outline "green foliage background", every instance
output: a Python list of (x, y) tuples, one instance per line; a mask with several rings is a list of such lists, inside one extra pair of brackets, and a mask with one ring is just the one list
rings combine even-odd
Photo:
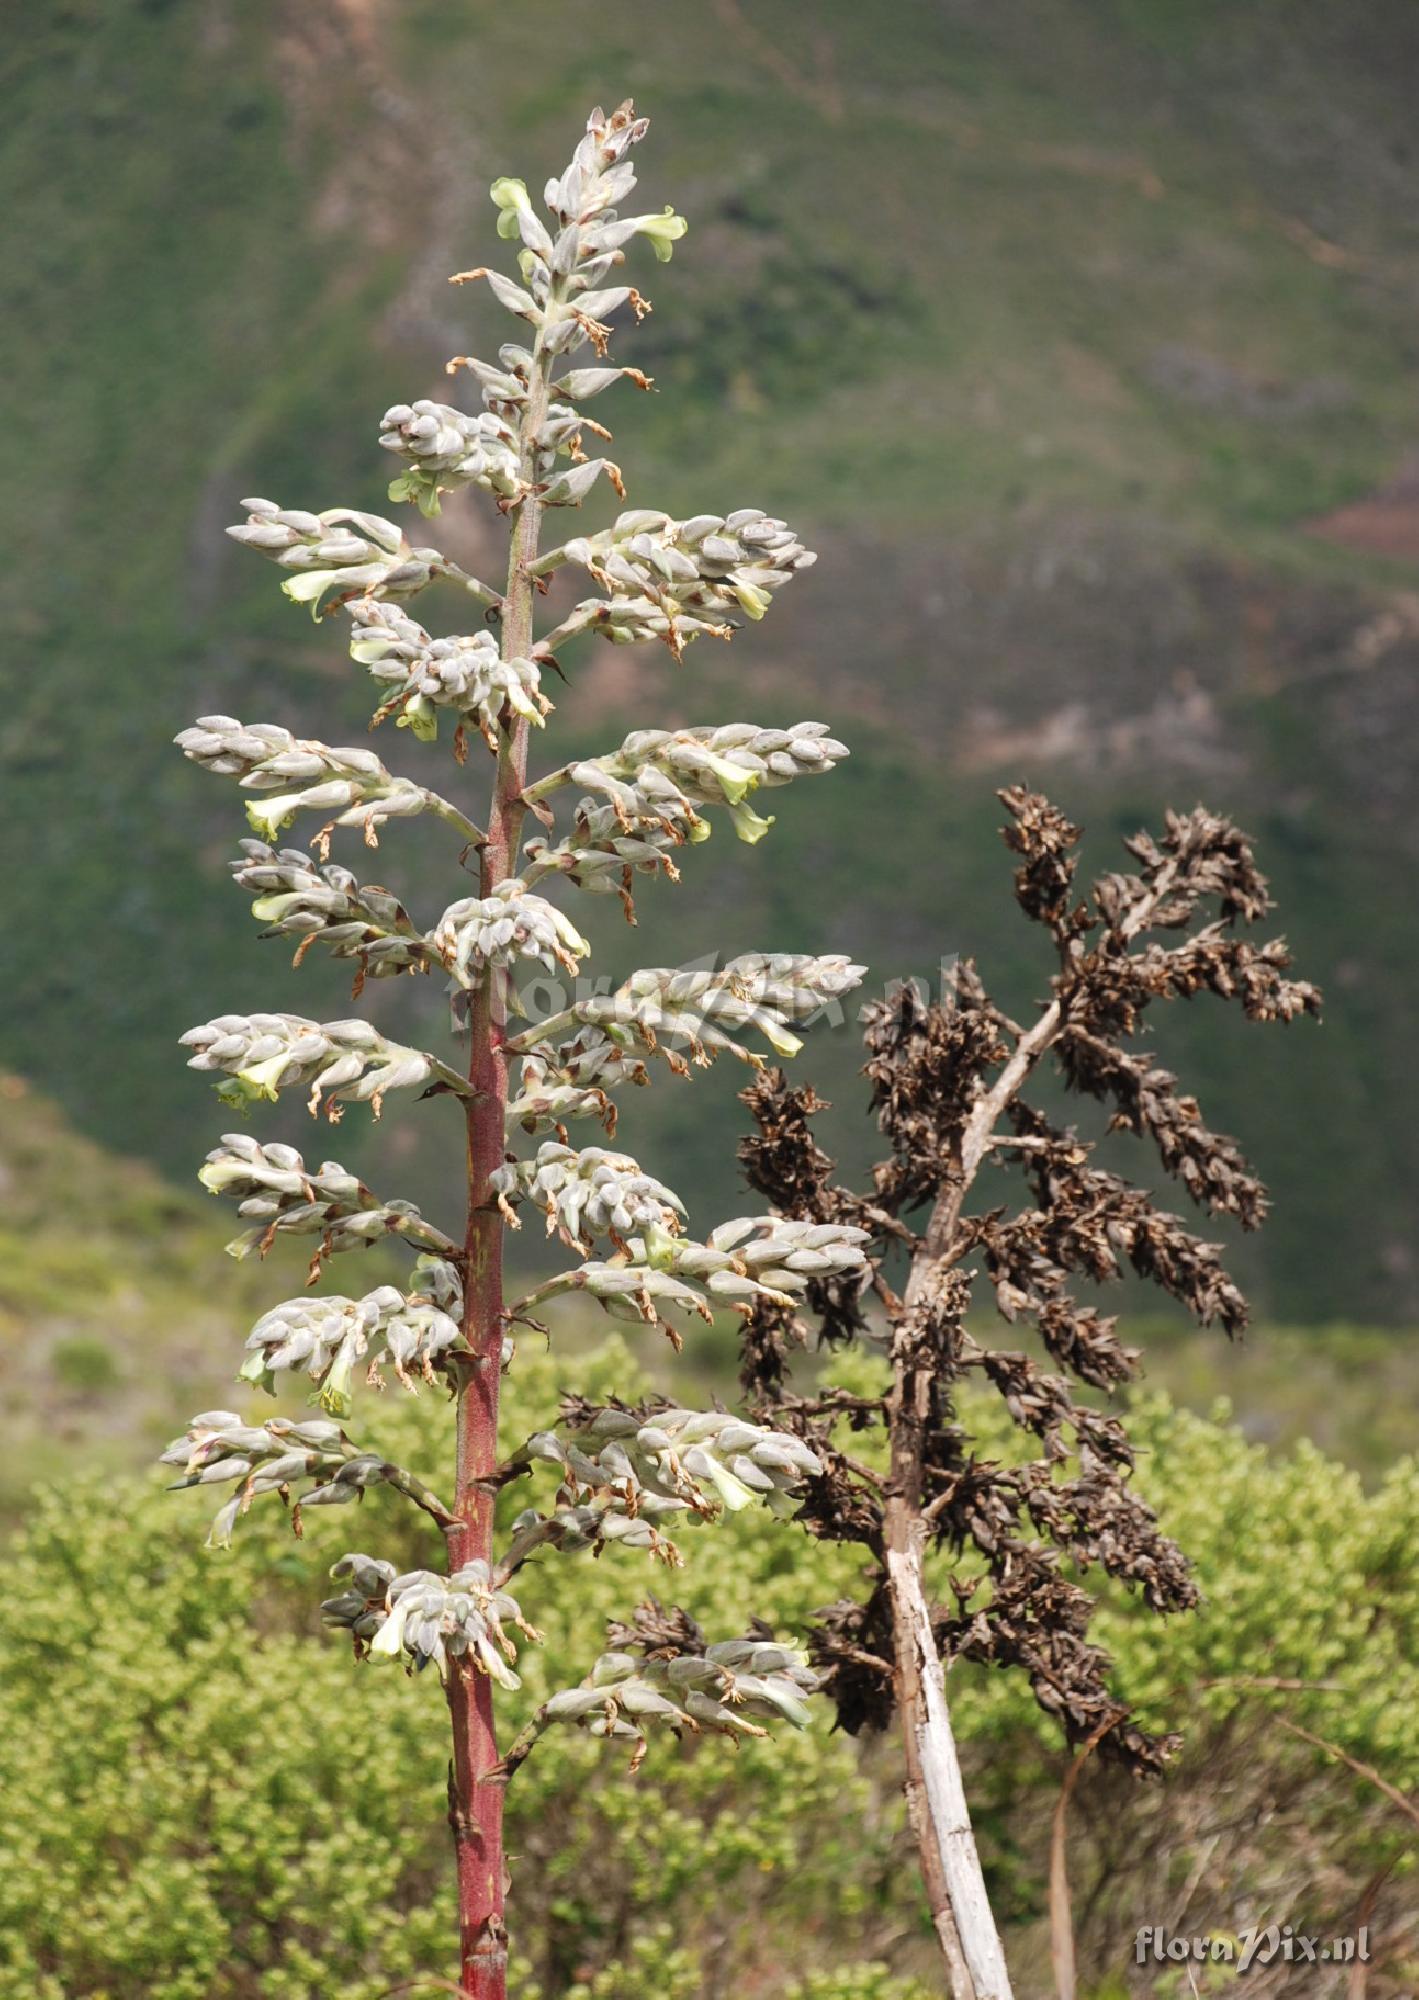
[[(68, 1480), (35, 1499), (5, 1567), (8, 1610), (0, 1646), (0, 1995), (6, 2000), (375, 2000), (403, 1980), (449, 1972), (442, 1698), (436, 1682), (352, 1662), (312, 1615), (328, 1562), (350, 1545), (413, 1564), (436, 1557), (427, 1535), (380, 1495), (292, 1540), (276, 1503), (255, 1506), (229, 1556), (202, 1551), (204, 1497), (161, 1495), (147, 1479)], [(635, 1781), (593, 1740), (572, 1731), (544, 1739), (508, 1792), (520, 2000), (700, 2000), (735, 1991), (791, 2000), (921, 2000), (936, 1990), (930, 1937), (902, 1829), (893, 1745), (860, 1747), (818, 1726), (740, 1747), (657, 1745)], [(1276, 1708), (1407, 1788), (1419, 1781), (1419, 1597), (1409, 1553), (1419, 1526), (1419, 1465), (1400, 1461), (1373, 1490), (1311, 1448), (1271, 1457), (1220, 1422), (1177, 1413), (1156, 1398), (1137, 1413), (1145, 1491), (1196, 1556), (1208, 1603), (1199, 1616), (1165, 1624), (1111, 1593), (1098, 1629), (1118, 1660), (1118, 1687), (1155, 1721), (1186, 1725), (1191, 1741), (1179, 1794), (1241, 1720), (1252, 1745), (1226, 1814), (1268, 1795), (1277, 1824), (1238, 1873), (1219, 1876), (1216, 1927), (1250, 1894), (1276, 1894), (1302, 1837), (1342, 1883), (1394, 1862), (1402, 1899), (1414, 1869), (1403, 1822), (1369, 1787), (1282, 1734), (1269, 1719)], [(671, 1577), (626, 1558), (551, 1560), (526, 1573), (518, 1595), (547, 1642), (522, 1654), (523, 1690), (505, 1701), (509, 1729), (554, 1687), (576, 1681), (601, 1646), (605, 1622), (655, 1587), (728, 1636), (751, 1610), (790, 1632), (853, 1582), (848, 1551), (813, 1548), (782, 1523), (746, 1517), (684, 1536), (688, 1567)], [(1014, 1679), (956, 1670), (951, 1680), (993, 1886), (1008, 1921), (1023, 1991), (1044, 1977), (1041, 1933), (1047, 1819), (1065, 1762), (1054, 1734)], [(444, 1412), (435, 1398), (395, 1396), (364, 1416), (389, 1451), (424, 1466), (442, 1455)], [(1136, 1926), (1191, 1867), (1189, 1851), (1154, 1876), (1143, 1794), (1108, 1806), (1134, 1816), (1137, 1861), (1109, 1878)], [(508, 1438), (553, 1415), (566, 1360), (524, 1351), (510, 1381)], [(615, 1341), (579, 1358), (574, 1379), (593, 1394), (635, 1389), (636, 1363)], [(1251, 1676), (1313, 1683), (1288, 1693), (1246, 1692)], [(1300, 1771), (1300, 1829), (1276, 1806)], [(989, 1445), (1009, 1449), (986, 1409), (970, 1411)], [(1071, 1854), (1076, 1885), (1091, 1879), (1088, 1837)], [(1328, 1879), (1306, 1879), (1312, 1918)]]
[[(690, 214), (692, 235), (655, 288), (656, 316), (625, 345), (663, 392), (611, 414), (640, 504), (782, 507), (824, 556), (763, 632), (695, 650), (683, 671), (587, 650), (557, 716), (567, 748), (600, 748), (630, 723), (822, 714), (856, 753), (828, 786), (795, 788), (768, 850), (703, 849), (683, 892), (645, 898), (656, 962), (741, 947), (848, 948), (883, 982), (974, 951), (1010, 1002), (1026, 1002), (1043, 976), (1004, 899), (989, 787), (1022, 774), (1055, 787), (1113, 865), (1112, 836), (1202, 793), (1257, 833), (1304, 971), (1330, 989), (1324, 1033), (1219, 1032), (1181, 1011), (1164, 1044), (1276, 1183), (1277, 1220), (1241, 1261), (1264, 1309), (1293, 1320), (1404, 1318), (1417, 1296), (1403, 1197), (1415, 1126), (1391, 1052), (1403, 1044), (1412, 967), (1413, 570), (1308, 530), (1400, 468), (1415, 419), (1418, 166), (1407, 140), (1417, 17), (1401, 0), (1175, 7), (1156, 0), (1029, 0), (1021, 7), (815, 4), (770, 0), (521, 9), (358, 0), (71, 0), (21, 11), (1, 57), (0, 248), (9, 296), (2, 404), (13, 475), (0, 495), (6, 700), (0, 714), (0, 838), (24, 858), (0, 887), (5, 983), (0, 1056), (53, 1091), (91, 1134), (187, 1175), (199, 1097), (171, 1048), (182, 1029), (224, 1007), (344, 1011), (340, 980), (311, 966), (299, 982), (254, 952), (219, 874), (238, 827), (231, 795), (180, 764), (167, 739), (212, 708), (359, 741), (370, 707), (332, 633), (316, 633), (220, 532), (252, 490), (301, 506), (383, 504), (377, 415), (394, 398), (441, 392), (444, 357), (504, 337), (495, 310), (444, 285), (491, 244), (490, 177), (560, 159), (590, 99), (634, 93), (655, 118), (643, 185)], [(699, 1209), (730, 1198), (733, 1112), (725, 1084), (657, 1097), (637, 1141)], [(394, 830), (385, 867), (431, 920), (446, 897), (417, 832)], [(850, 1034), (813, 1058), (861, 1158)], [(399, 1164), (406, 1192), (428, 1199), (451, 1157), (424, 1135)], [(461, 506), (440, 527), (477, 566), (493, 546)], [(606, 970), (644, 941), (602, 937)]]

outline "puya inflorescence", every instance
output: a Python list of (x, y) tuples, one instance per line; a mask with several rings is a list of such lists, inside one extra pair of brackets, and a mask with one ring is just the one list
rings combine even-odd
[[(517, 244), (517, 275), (470, 270), (521, 327), (492, 363), (460, 355), (449, 372), (481, 393), (476, 414), (424, 397), (388, 410), (377, 439), (401, 466), (388, 494), (435, 518), (447, 497), (475, 488), (498, 508), (509, 537), (506, 584), (487, 585), (383, 516), (347, 507), (315, 513), (254, 498), (231, 535), (281, 569), (285, 595), (323, 621), (343, 616), (353, 660), (376, 684), (375, 724), (394, 721), (427, 755), (454, 753), (439, 787), (390, 769), (376, 752), (303, 739), (278, 726), (205, 715), (176, 739), (190, 760), (239, 784), (252, 828), (232, 871), (265, 935), (353, 962), (356, 998), (369, 978), (430, 975), (448, 983), (468, 1048), (463, 1063), (390, 1040), (366, 1018), (322, 1021), (284, 1012), (221, 1015), (182, 1038), (224, 1104), (246, 1112), (293, 1092), (329, 1121), (411, 1090), (467, 1121), (467, 1206), (457, 1234), (291, 1146), (232, 1132), (207, 1158), (204, 1185), (235, 1201), (244, 1226), (232, 1254), (264, 1256), (292, 1236), (310, 1248), (310, 1284), (342, 1253), (384, 1240), (413, 1253), (408, 1279), (355, 1296), (321, 1290), (273, 1306), (251, 1330), (239, 1378), (253, 1392), (307, 1384), (317, 1412), (297, 1419), (208, 1410), (164, 1453), (180, 1484), (224, 1493), (210, 1540), (222, 1547), (254, 1501), (274, 1493), (294, 1519), (387, 1486), (432, 1516), (447, 1538), (447, 1569), (401, 1573), (377, 1554), (343, 1553), (323, 1615), (365, 1657), (435, 1668), (447, 1690), (454, 1740), (449, 1805), (458, 1867), (463, 1991), (496, 2000), (506, 1985), (502, 1786), (544, 1730), (565, 1723), (644, 1748), (648, 1731), (758, 1733), (775, 1719), (801, 1725), (818, 1678), (795, 1650), (762, 1632), (710, 1641), (688, 1620), (624, 1629), (579, 1687), (552, 1696), (511, 1753), (500, 1753), (491, 1690), (516, 1683), (517, 1648), (537, 1641), (513, 1594), (517, 1572), (533, 1553), (627, 1547), (676, 1565), (676, 1526), (758, 1505), (788, 1512), (820, 1463), (802, 1439), (713, 1410), (569, 1401), (561, 1425), (499, 1455), (498, 1384), (536, 1305), (581, 1291), (616, 1318), (663, 1326), (725, 1308), (800, 1304), (810, 1281), (853, 1282), (866, 1272), (862, 1227), (755, 1214), (696, 1237), (675, 1193), (611, 1147), (618, 1094), (662, 1065), (679, 1076), (727, 1051), (753, 1066), (798, 1050), (797, 1028), (862, 977), (847, 957), (756, 953), (708, 969), (644, 968), (607, 995), (576, 985), (589, 945), (558, 896), (614, 895), (630, 915), (636, 876), (677, 877), (681, 850), (706, 838), (721, 814), (749, 842), (771, 824), (751, 803), (763, 791), (830, 770), (847, 753), (821, 723), (637, 729), (603, 755), (527, 775), (529, 736), (550, 726), (549, 683), (577, 638), (661, 643), (678, 663), (691, 642), (757, 620), (813, 557), (785, 524), (754, 508), (682, 519), (640, 508), (544, 551), (543, 528), (606, 486), (626, 498), (619, 466), (582, 446), (610, 436), (583, 406), (617, 384), (652, 387), (640, 371), (607, 362), (613, 317), (651, 309), (619, 271), (639, 239), (666, 261), (687, 225), (670, 211), (623, 215), (646, 122), (629, 105), (592, 115), (570, 163), (537, 205), (518, 179), (493, 183), (499, 236)], [(450, 829), (450, 864), (472, 877), (433, 921), (330, 857), (346, 829), (372, 849), (389, 822), (429, 814)], [(359, 1384), (444, 1384), (456, 1401), (452, 1486), (390, 1462), (369, 1443)], [(534, 1210), (574, 1261), (521, 1301), (503, 1296), (502, 1235)], [(437, 587), (480, 614), (476, 633), (434, 636), (406, 607)], [(499, 1538), (493, 1504), (502, 1485), (552, 1466), (557, 1485)], [(582, 572), (590, 587), (539, 637), (535, 611), (560, 571)], [(567, 979), (564, 1006), (529, 1020), (520, 989), (533, 968)], [(461, 801), (465, 769), (485, 757), (483, 799)], [(276, 843), (297, 822), (314, 827), (306, 849)]]

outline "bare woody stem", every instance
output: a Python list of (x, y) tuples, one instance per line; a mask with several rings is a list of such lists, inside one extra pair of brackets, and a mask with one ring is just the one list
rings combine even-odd
[[(1009, 1977), (973, 1836), (946, 1697), (943, 1667), (932, 1626), (924, 1578), (923, 1433), (929, 1387), (918, 1358), (899, 1339), (888, 1411), (892, 1469), (884, 1517), (885, 1560), (893, 1619), (897, 1706), (902, 1723), (909, 1812), (932, 1915), (954, 2000), (1012, 2000)], [(1057, 998), (1022, 1036), (991, 1089), (974, 1105), (947, 1168), (926, 1232), (915, 1252), (904, 1300), (907, 1316), (922, 1304), (938, 1271), (950, 1264), (964, 1198), (990, 1145), (996, 1123), (1062, 1025), (1064, 1007)]]
[[(943, 1669), (931, 1622), (924, 1575), (925, 1524), (923, 1520), (924, 1427), (930, 1404), (930, 1384), (920, 1358), (899, 1335), (894, 1344), (894, 1384), (886, 1406), (891, 1458), (883, 1521), (884, 1557), (893, 1624), (896, 1705), (902, 1727), (908, 1811), (932, 1918), (945, 1964), (952, 2000), (1012, 2000), (1009, 1980), (972, 1833), (945, 1692)], [(917, 1309), (949, 1250), (965, 1189), (958, 1160), (940, 1192), (926, 1234), (914, 1257), (903, 1304), (907, 1317)]]
[[(448, 1532), (450, 1571), (474, 1559), (491, 1560), (495, 1486), (488, 1483), (498, 1467), (498, 1414), (503, 1327), (502, 1220), (490, 1192), (489, 1177), (502, 1162), (508, 1085), (503, 994), (489, 976), (471, 994), (467, 1106), (467, 1220), (464, 1250), (464, 1340), (469, 1351), (459, 1397), (454, 1526)], [(449, 1676), (453, 1750), (449, 1791), (459, 1896), (461, 1988), (475, 2000), (505, 2000), (507, 1954), (504, 1918), (503, 1801), (490, 1678), (466, 1668)], [(520, 424), (521, 468), (526, 490), (514, 520), (502, 624), (503, 657), (525, 657), (531, 652), (534, 585), (529, 569), (537, 554), (541, 507), (535, 491), (537, 438), (545, 420), (550, 360), (539, 344)], [(480, 896), (486, 897), (515, 870), (526, 772), (527, 724), (519, 717), (503, 732), (480, 863)]]
[[(909, 1808), (927, 1893), (955, 2000), (1011, 2000), (1010, 1983), (972, 1832), (946, 1698), (943, 1667), (933, 1632), (924, 1577), (926, 1526), (922, 1487), (927, 1381), (908, 1345), (899, 1339), (887, 1412), (891, 1447), (891, 1471), (884, 1523), (885, 1557), (892, 1607), (898, 1707), (903, 1727)], [(1053, 998), (1029, 1029), (1018, 1033), (1015, 1046), (996, 1079), (974, 1104), (953, 1148), (927, 1228), (915, 1252), (903, 1303), (908, 1316), (923, 1303), (938, 1275), (955, 1262), (962, 1207), (983, 1161), (998, 1140), (996, 1125), (1066, 1024), (1073, 979), (1067, 959)], [(1176, 871), (1171, 864), (1161, 869), (1151, 892), (1130, 914), (1123, 934), (1136, 938), (1171, 890)]]

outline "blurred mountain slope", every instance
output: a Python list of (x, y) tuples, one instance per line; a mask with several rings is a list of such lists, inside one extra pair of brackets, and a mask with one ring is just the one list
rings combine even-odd
[[(1201, 796), (1255, 832), (1303, 970), (1329, 987), (1326, 1027), (1260, 1036), (1182, 1009), (1162, 1037), (1213, 1118), (1252, 1146), (1278, 1197), (1266, 1242), (1238, 1259), (1263, 1308), (1296, 1319), (1403, 1316), (1419, 1291), (1405, 1220), (1413, 1111), (1403, 1057), (1414, 967), (1412, 790), (1419, 581), (1352, 513), (1414, 452), (1419, 226), (1411, 93), (1419, 20), (1403, 5), (955, 4), (573, 8), (197, 0), (76, 0), (25, 15), (0, 59), (11, 116), (0, 142), (0, 253), (8, 291), (0, 803), (5, 847), (3, 1054), (105, 1142), (187, 1175), (222, 1121), (171, 1045), (184, 1026), (229, 1006), (347, 1012), (342, 981), (312, 963), (297, 981), (251, 950), (242, 906), (220, 879), (241, 819), (234, 796), (181, 764), (167, 739), (211, 709), (359, 741), (370, 707), (333, 630), (316, 630), (220, 532), (250, 491), (300, 506), (383, 505), (377, 415), (392, 399), (443, 393), (443, 358), (507, 336), (497, 312), (444, 280), (494, 251), (488, 180), (559, 163), (590, 101), (634, 94), (654, 120), (640, 163), (646, 206), (673, 200), (692, 228), (669, 270), (648, 277), (656, 315), (621, 344), (662, 393), (607, 408), (637, 504), (781, 507), (823, 556), (764, 626), (686, 660), (582, 652), (555, 721), (578, 748), (602, 747), (634, 723), (821, 714), (856, 752), (830, 783), (786, 792), (765, 847), (697, 850), (680, 891), (648, 891), (639, 934), (599, 927), (620, 966), (758, 945), (851, 949), (883, 981), (970, 951), (1022, 1006), (1045, 975), (993, 837), (993, 784), (1023, 775), (1089, 823), (1097, 867), (1116, 865), (1115, 835)], [(701, 1209), (734, 1207), (734, 1084), (726, 1073), (635, 1109), (625, 1139)], [(452, 1148), (437, 1106), (386, 1122), (400, 1187), (433, 1207)], [(440, 844), (392, 827), (380, 869), (431, 920), (454, 892)], [(839, 1104), (848, 1153), (865, 1155), (852, 1035), (838, 1031), (803, 1060)], [(474, 567), (497, 562), (494, 523), (460, 502), (434, 534)], [(337, 1150), (364, 1165), (369, 1132), (351, 1116)], [(411, 998), (397, 981), (380, 1018), (407, 1023)], [(383, 746), (397, 769), (416, 767), (403, 737)]]

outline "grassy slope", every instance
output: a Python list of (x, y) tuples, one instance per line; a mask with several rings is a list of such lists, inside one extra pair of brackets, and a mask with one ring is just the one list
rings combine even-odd
[[(599, 747), (626, 721), (792, 711), (829, 714), (857, 753), (834, 784), (786, 794), (771, 846), (736, 852), (723, 833), (614, 949), (665, 963), (716, 944), (850, 947), (884, 977), (928, 969), (941, 949), (976, 951), (1017, 999), (1038, 986), (1040, 964), (1008, 904), (987, 794), (1007, 774), (1049, 783), (1104, 837), (1198, 794), (1238, 810), (1263, 840), (1293, 941), (1333, 991), (1326, 1031), (1278, 1037), (1169, 1024), (1167, 1039), (1213, 1112), (1252, 1143), (1279, 1195), (1264, 1260), (1244, 1264), (1265, 1305), (1296, 1319), (1407, 1309), (1401, 1181), (1408, 1124), (1392, 1072), (1413, 961), (1401, 766), (1403, 643), (1360, 674), (1354, 640), (1402, 578), (1299, 536), (1298, 524), (1376, 483), (1398, 455), (1414, 412), (1415, 185), (1402, 150), (1415, 27), (1403, 7), (1085, 5), (815, 8), (810, 32), (789, 4), (539, 9), (536, 20), (435, 6), (182, 8), (155, 0), (84, 0), (27, 22), (2, 59), (14, 113), (0, 142), (0, 247), (17, 296), (8, 387), (5, 607), (12, 692), (0, 725), (0, 814), (36, 851), (4, 888), (9, 1001), (0, 1049), (101, 1138), (185, 1173), (215, 1124), (170, 1051), (180, 1029), (225, 1005), (345, 1012), (341, 982), (312, 966), (297, 984), (254, 953), (218, 878), (236, 814), (164, 747), (189, 716), (213, 707), (357, 739), (367, 708), (331, 633), (315, 633), (219, 535), (244, 491), (307, 505), (380, 504), (372, 419), (393, 396), (434, 392), (445, 353), (503, 337), (486, 308), (448, 299), (443, 274), (489, 249), (488, 178), (558, 156), (589, 94), (634, 91), (657, 116), (644, 189), (692, 214), (686, 250), (651, 286), (659, 310), (625, 350), (656, 373), (663, 395), (611, 414), (641, 502), (782, 505), (826, 554), (770, 627), (724, 655), (703, 646), (673, 683), (658, 659), (626, 679), (587, 659), (562, 717), (573, 741)], [(639, 1106), (627, 1140), (708, 1210), (733, 1201), (731, 1076)], [(397, 1179), (434, 1207), (446, 1158), (431, 1121), (390, 1120)], [(851, 1106), (852, 1041), (834, 1035), (814, 1061), (828, 1091)], [(438, 848), (400, 834), (385, 868), (416, 871)], [(1201, 699), (1206, 725), (1173, 727), (1171, 697)], [(364, 1164), (369, 1136), (351, 1120), (338, 1150)]]
[(61, 1116), (15, 1076), (0, 1071), (0, 1393), (6, 1413), (6, 1449), (0, 1469), (0, 1510), (7, 1513), (31, 1479), (78, 1466), (130, 1465), (198, 1406), (213, 1407), (245, 1326), (269, 1287), (247, 1267), (234, 1267), (231, 1285), (217, 1292), (223, 1219), (140, 1163), (117, 1160), (71, 1130)]
[[(279, 1245), (267, 1265), (227, 1263), (220, 1247), (235, 1230), (229, 1205), (175, 1189), (143, 1163), (115, 1158), (73, 1131), (61, 1114), (12, 1074), (0, 1072), (0, 1399), (5, 1411), (5, 1453), (0, 1465), (0, 1526), (13, 1517), (30, 1482), (77, 1469), (141, 1468), (196, 1409), (252, 1401), (232, 1380), (242, 1338), (259, 1311), (301, 1287), (304, 1260), (298, 1246)], [(1409, 1446), (1416, 1381), (1415, 1349), (1386, 1335), (1347, 1327), (1258, 1330), (1243, 1347), (1139, 1320), (1131, 1332), (1147, 1356), (1147, 1384), (1168, 1388), (1184, 1405), (1206, 1411), (1225, 1395), (1248, 1434), (1280, 1447), (1307, 1436), (1372, 1476)], [(664, 1343), (650, 1334), (634, 1343), (655, 1380), (685, 1393), (722, 1391), (733, 1369), (731, 1336), (724, 1326), (692, 1333), (688, 1353), (672, 1367)], [(342, 1261), (325, 1286), (359, 1293), (389, 1274), (373, 1255)], [(605, 1336), (605, 1319), (562, 1313), (555, 1342), (560, 1355)], [(379, 1441), (381, 1418), (371, 1409), (369, 1438)], [(299, 1394), (283, 1399), (282, 1411), (299, 1407)]]

